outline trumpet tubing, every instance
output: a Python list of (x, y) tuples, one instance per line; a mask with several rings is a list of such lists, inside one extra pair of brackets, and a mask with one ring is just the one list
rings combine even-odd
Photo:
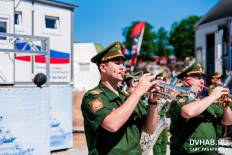
[(219, 101), (215, 103), (222, 107), (224, 108), (225, 107), (232, 104), (232, 95), (230, 94), (225, 94), (221, 96), (218, 100)]
[[(159, 87), (164, 89), (164, 92), (160, 91), (162, 92), (147, 92), (146, 96), (149, 98), (152, 96), (160, 96), (158, 97), (168, 100), (166, 101), (171, 101), (175, 99), (176, 95), (180, 93), (188, 95), (193, 94), (194, 94), (192, 90), (189, 88), (187, 88), (175, 86), (171, 84), (167, 84), (163, 82), (158, 82), (160, 83), (155, 84)], [(195, 94), (194, 97), (195, 99)]]
[(187, 94), (192, 93), (191, 89), (184, 88), (176, 86), (169, 84), (163, 83), (159, 82), (161, 83), (156, 84), (160, 87), (174, 91), (178, 91), (182, 93)]

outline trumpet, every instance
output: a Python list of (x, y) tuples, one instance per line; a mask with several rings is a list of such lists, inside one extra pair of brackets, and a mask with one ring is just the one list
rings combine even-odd
[[(232, 94), (224, 94), (226, 95), (222, 95), (218, 100), (217, 104), (222, 107), (224, 108), (225, 107), (231, 104), (232, 104)], [(230, 71), (231, 72), (227, 72), (226, 75), (225, 79), (222, 85), (223, 88), (228, 87), (229, 84), (232, 80), (232, 72)]]
[(194, 93), (194, 92), (191, 88), (183, 87), (179, 87), (171, 84), (167, 84), (163, 82), (161, 82), (156, 84), (160, 87), (174, 91), (178, 91), (182, 93), (187, 94)]
[[(175, 99), (176, 95), (179, 93), (189, 95), (195, 94), (194, 88), (180, 87), (176, 86), (176, 84), (178, 80), (179, 79), (175, 76), (174, 75), (169, 84), (164, 82), (165, 81), (161, 81), (155, 84), (155, 85), (159, 87), (168, 90), (165, 92), (152, 92), (156, 95), (167, 100), (171, 100)], [(173, 93), (169, 92), (171, 91), (175, 92)], [(157, 77), (154, 79), (153, 80), (157, 79)]]
[(176, 95), (180, 93), (180, 94), (184, 94), (191, 97), (188, 97), (192, 100), (196, 98), (195, 96), (195, 92), (193, 88), (181, 87), (176, 86), (171, 84), (168, 84), (163, 82), (159, 82), (155, 85), (157, 86), (166, 90), (167, 91), (159, 92), (161, 91), (157, 92), (159, 91), (152, 92), (148, 92), (146, 95), (149, 99), (151, 95), (152, 96), (155, 96), (153, 95), (159, 96), (159, 97), (171, 102), (171, 101), (175, 99)]
[(232, 95), (230, 94), (225, 94), (227, 95), (223, 95), (218, 99), (217, 104), (222, 107), (224, 108), (227, 107), (227, 106), (232, 104)]

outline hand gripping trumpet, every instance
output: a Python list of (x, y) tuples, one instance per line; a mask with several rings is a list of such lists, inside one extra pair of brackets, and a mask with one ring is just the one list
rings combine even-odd
[[(224, 94), (226, 95), (222, 95), (218, 100), (217, 104), (224, 108), (225, 107), (231, 104), (232, 104), (232, 95), (230, 94)], [(232, 79), (232, 73), (231, 71), (226, 73), (227, 74), (224, 81), (222, 85), (222, 87), (228, 87), (228, 86), (230, 83)]]
[[(153, 150), (153, 146), (154, 146), (159, 136), (162, 132), (163, 130), (169, 126), (169, 124), (166, 119), (165, 117), (163, 118), (162, 118), (158, 124), (154, 133), (153, 134), (145, 133), (147, 132), (142, 132), (142, 134), (140, 142), (141, 147), (142, 151), (142, 155), (147, 155), (152, 154)], [(158, 104), (157, 105), (158, 111), (159, 111), (167, 104), (171, 102), (172, 101), (167, 101), (173, 99), (173, 97), (169, 97), (171, 96), (167, 93), (159, 92), (154, 92), (154, 94), (162, 98), (158, 100)], [(180, 88), (175, 86), (177, 82), (177, 78), (178, 77), (174, 76), (169, 84), (167, 84), (163, 82), (158, 83), (157, 86), (164, 88), (168, 88), (170, 90), (175, 90)], [(180, 91), (185, 92), (187, 91), (180, 89)], [(162, 80), (161, 78), (160, 80)], [(151, 91), (150, 93), (152, 93)], [(175, 88), (177, 89), (174, 89)]]

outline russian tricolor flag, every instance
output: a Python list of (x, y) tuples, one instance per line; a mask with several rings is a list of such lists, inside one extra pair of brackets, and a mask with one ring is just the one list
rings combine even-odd
[[(50, 64), (65, 64), (70, 62), (70, 54), (68, 53), (58, 51), (54, 50), (50, 50)], [(25, 43), (18, 43), (16, 44), (17, 48), (17, 49), (22, 50), (22, 49), (30, 51), (30, 49), (31, 47)], [(38, 63), (45, 63), (46, 61), (46, 57), (43, 55), (36, 55), (35, 58), (35, 62)], [(16, 59), (18, 60), (30, 62), (31, 60), (31, 55), (27, 56), (16, 56), (15, 60)], [(36, 46), (36, 49), (37, 47), (40, 51), (41, 47), (40, 46)]]

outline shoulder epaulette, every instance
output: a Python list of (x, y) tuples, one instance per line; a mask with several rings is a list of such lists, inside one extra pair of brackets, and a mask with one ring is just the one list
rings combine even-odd
[(94, 95), (98, 95), (103, 91), (98, 88), (95, 88), (91, 90), (90, 91), (89, 93)]

